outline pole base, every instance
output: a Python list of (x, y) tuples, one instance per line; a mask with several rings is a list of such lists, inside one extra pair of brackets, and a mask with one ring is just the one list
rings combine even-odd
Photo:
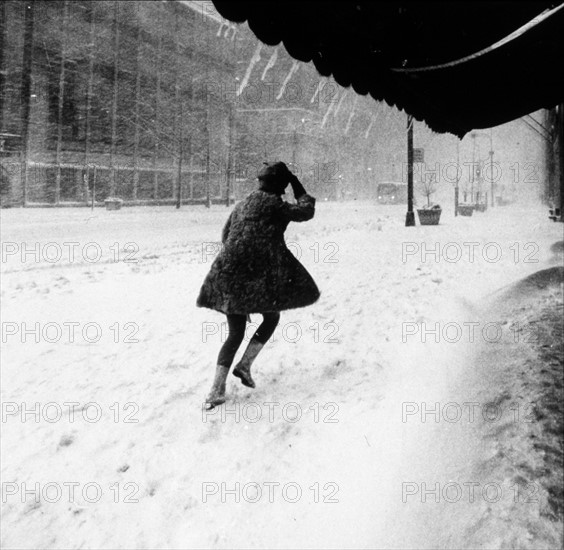
[(415, 220), (415, 215), (413, 211), (408, 211), (406, 214), (405, 226), (407, 227), (416, 225)]

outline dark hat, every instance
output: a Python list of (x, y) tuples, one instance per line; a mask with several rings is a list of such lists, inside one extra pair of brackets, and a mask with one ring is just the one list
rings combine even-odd
[(281, 162), (275, 162), (267, 163), (265, 162), (263, 167), (259, 171), (257, 177), (261, 181), (268, 181), (280, 183), (287, 183), (288, 181), (289, 171), (285, 163)]

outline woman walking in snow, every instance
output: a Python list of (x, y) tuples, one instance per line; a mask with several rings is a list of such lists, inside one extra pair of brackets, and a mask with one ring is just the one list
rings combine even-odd
[[(284, 239), (284, 233), (290, 221), (306, 221), (313, 218), (315, 211), (315, 199), (306, 193), (301, 183), (283, 162), (265, 163), (258, 176), (259, 188), (235, 206), (222, 231), (223, 248), (213, 263), (200, 291), (196, 306), (209, 308), (224, 313), (227, 317), (229, 334), (219, 353), (214, 382), (205, 403), (209, 409), (225, 402), (225, 389), (226, 379), (235, 355), (243, 340), (245, 334), (247, 314), (262, 313), (263, 321), (254, 334), (240, 362), (235, 366), (233, 373), (247, 387), (255, 388), (250, 369), (253, 362), (274, 331), (280, 319), (280, 311), (312, 305), (320, 296), (317, 286), (307, 271), (287, 248)], [(289, 183), (298, 204), (291, 204), (281, 199)]]

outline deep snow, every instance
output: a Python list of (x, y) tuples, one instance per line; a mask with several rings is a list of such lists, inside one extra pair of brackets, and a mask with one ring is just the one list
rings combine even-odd
[[(1, 226), (3, 247), (2, 278), (2, 546), (8, 548), (507, 548), (545, 548), (561, 537), (561, 524), (541, 517), (544, 494), (539, 488), (539, 503), (520, 503), (523, 489), (505, 475), (506, 463), (480, 470), (496, 423), (479, 420), (491, 389), (478, 374), (495, 346), (481, 334), (486, 322), (503, 331), (499, 364), (524, 343), (489, 310), (499, 289), (560, 261), (549, 248), (562, 237), (562, 226), (548, 221), (544, 207), (498, 207), (466, 219), (445, 210), (439, 226), (404, 228), (404, 207), (320, 202), (314, 221), (290, 225), (285, 238), (317, 282), (323, 296), (313, 307), (283, 313), (280, 327), (255, 364), (257, 390), (244, 389), (233, 376), (228, 382), (228, 403), (207, 415), (201, 411), (221, 342), (221, 314), (196, 308), (195, 301), (229, 210), (225, 207), (131, 208), (115, 212), (81, 209), (3, 210)], [(478, 402), (478, 421), (445, 421), (445, 404), (456, 403), (467, 416), (466, 402)], [(450, 482), (465, 490), (459, 502), (448, 502), (443, 487)], [(503, 498), (490, 503), (481, 491), (486, 484), (499, 484)], [(39, 343), (30, 334), (21, 342), (22, 323), (40, 328)], [(421, 503), (422, 482), (429, 488), (439, 484), (439, 503), (432, 494)], [(38, 247), (39, 263), (29, 253), (22, 263), (21, 250), (24, 241), (28, 250)], [(430, 412), (422, 422), (421, 409), (440, 405), (439, 421)], [(431, 333), (422, 343), (421, 329), (434, 329), (439, 322), (439, 343)], [(22, 497), (23, 482), (30, 490), (39, 482), (39, 503), (31, 493)], [(437, 246), (443, 256), (422, 256), (421, 249)], [(22, 404), (30, 411), (39, 402), (39, 418), (22, 415)], [(446, 326), (465, 329), (456, 344)], [(75, 342), (69, 342), (67, 322), (76, 322)], [(74, 261), (69, 261), (67, 242), (77, 242)], [(465, 323), (479, 323), (471, 343)], [(516, 412), (505, 402), (502, 423)], [(74, 502), (70, 502), (68, 483), (77, 482)], [(467, 498), (472, 483), (478, 483), (474, 503)], [(81, 330), (92, 322), (86, 336), (98, 342), (86, 342)], [(92, 258), (101, 250), (99, 261), (87, 262), (82, 251)], [(77, 403), (72, 421), (67, 402)], [(123, 262), (128, 253), (138, 262)]]

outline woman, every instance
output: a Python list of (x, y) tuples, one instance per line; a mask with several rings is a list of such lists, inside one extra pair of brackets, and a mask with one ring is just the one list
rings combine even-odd
[[(219, 353), (215, 377), (210, 393), (206, 400), (207, 407), (212, 408), (225, 402), (225, 385), (227, 376), (235, 355), (244, 338), (248, 314), (259, 313), (263, 315), (263, 321), (254, 334), (241, 360), (235, 367), (233, 373), (245, 386), (254, 388), (255, 384), (250, 371), (252, 363), (273, 333), (280, 319), (280, 311), (306, 306), (315, 303), (321, 294), (311, 276), (287, 248), (284, 239), (284, 232), (290, 221), (306, 221), (313, 218), (315, 211), (315, 199), (307, 194), (296, 176), (281, 162), (265, 163), (258, 176), (259, 188), (235, 206), (222, 232), (223, 248), (213, 263), (201, 289), (197, 302), (198, 307), (206, 307), (224, 313), (227, 317), (229, 334)], [(292, 187), (297, 204), (291, 204), (281, 199), (289, 183)]]

